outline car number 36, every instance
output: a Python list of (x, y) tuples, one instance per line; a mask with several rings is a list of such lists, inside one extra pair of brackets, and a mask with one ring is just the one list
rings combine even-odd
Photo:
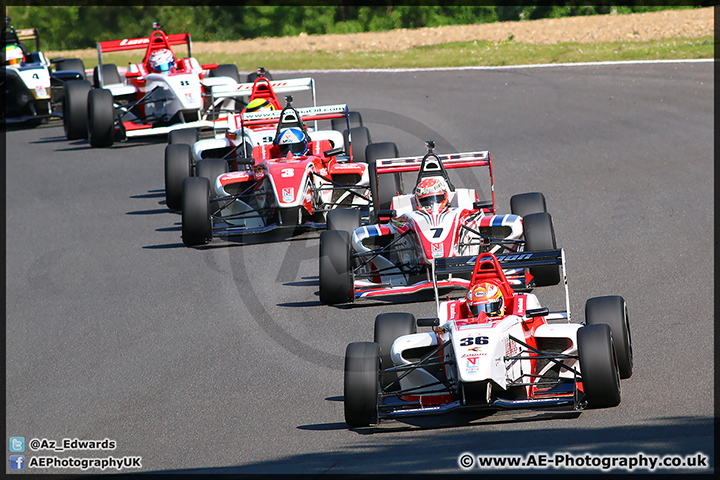
[(477, 345), (486, 345), (489, 341), (488, 337), (484, 336), (479, 336), (477, 337), (468, 337), (460, 339), (460, 346), (470, 346), (474, 344)]

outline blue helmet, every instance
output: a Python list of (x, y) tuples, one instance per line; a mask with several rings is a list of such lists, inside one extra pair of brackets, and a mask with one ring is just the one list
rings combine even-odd
[(286, 155), (291, 152), (294, 155), (302, 155), (306, 153), (308, 146), (308, 139), (306, 134), (299, 128), (294, 127), (281, 130), (278, 137), (277, 144), (279, 146), (281, 155)]

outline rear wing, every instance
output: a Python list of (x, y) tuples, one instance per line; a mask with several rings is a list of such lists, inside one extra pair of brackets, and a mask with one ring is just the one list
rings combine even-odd
[[(141, 37), (139, 38), (123, 39), (119, 40), (105, 41), (98, 42), (98, 50), (99, 54), (117, 51), (122, 51), (138, 49), (146, 49), (150, 43), (150, 37)], [(191, 38), (189, 33), (180, 33), (178, 34), (165, 35), (167, 42), (171, 45), (177, 45), (188, 44), (188, 56), (191, 56)]]
[(34, 29), (29, 29), (17, 30), (16, 33), (18, 40), (22, 41), (29, 40), (35, 40), (35, 51), (40, 51), (39, 33), (37, 29), (33, 28)]
[[(315, 121), (347, 117), (349, 111), (347, 104), (340, 104), (336, 105), (307, 107), (294, 109), (299, 115), (302, 122)], [(233, 116), (235, 124), (234, 129), (238, 129), (246, 127), (263, 126), (275, 125), (279, 123), (283, 110), (275, 110), (273, 111), (261, 111), (239, 114)], [(234, 127), (230, 125), (231, 130)]]
[[(309, 77), (302, 78), (270, 81), (270, 86), (276, 94), (310, 90), (313, 98), (313, 106), (315, 106), (315, 86), (313, 78)], [(242, 83), (234, 85), (220, 85), (212, 87), (211, 92), (213, 99), (233, 97), (247, 97), (252, 95), (253, 91), (254, 82), (252, 83)]]
[[(472, 167), (491, 167), (492, 160), (490, 152), (486, 151), (477, 151), (442, 155), (434, 154), (442, 163), (445, 169), (463, 168)], [(418, 156), (416, 157), (408, 157), (381, 159), (376, 160), (377, 174), (398, 173), (420, 171), (425, 156)], [(428, 171), (432, 166), (427, 164), (425, 170)]]
[[(570, 315), (569, 295), (566, 272), (564, 249), (510, 253), (495, 256), (490, 253), (482, 253), (478, 255), (440, 258), (434, 259), (434, 270), (433, 281), (436, 282), (436, 274), (472, 274), (473, 278), (478, 274), (476, 267), (480, 264), (479, 260), (483, 260), (490, 256), (494, 256), (502, 269), (516, 269), (543, 266), (560, 265), (562, 269), (562, 281), (564, 285), (565, 292), (566, 312), (554, 314), (546, 318), (553, 319), (565, 318), (569, 321)], [(436, 302), (439, 299), (436, 294)]]

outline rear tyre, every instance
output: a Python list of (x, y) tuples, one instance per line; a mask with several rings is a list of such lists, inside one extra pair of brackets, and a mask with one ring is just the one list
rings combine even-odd
[(609, 326), (613, 334), (616, 355), (621, 378), (625, 379), (631, 377), (633, 368), (633, 356), (628, 314), (626, 302), (622, 296), (605, 296), (603, 297), (598, 297), (587, 300), (585, 308), (585, 317), (587, 325), (605, 324)]
[(349, 111), (348, 114), (348, 119), (342, 118), (331, 119), (331, 129), (342, 132), (348, 128), (348, 120), (350, 125), (349, 128), (359, 127), (363, 126), (362, 117), (360, 113), (355, 111)]
[(188, 246), (193, 246), (205, 244), (212, 238), (212, 226), (209, 199), (210, 186), (207, 178), (187, 177), (182, 184), (182, 239), (184, 244)]
[(221, 64), (216, 69), (210, 70), (210, 77), (219, 77), (223, 76), (232, 78), (236, 83), (239, 83), (239, 78), (240, 78), (238, 69), (235, 64)]
[(371, 140), (370, 133), (367, 127), (362, 126), (351, 128), (348, 135), (348, 130), (344, 130), (343, 135), (347, 152), (348, 150), (348, 146), (351, 145), (351, 161), (355, 163), (366, 163), (365, 151), (367, 146), (371, 144)]
[[(551, 214), (545, 212), (535, 213), (523, 217), (523, 224), (525, 241), (524, 250), (529, 251), (555, 250), (557, 248)], [(544, 286), (555, 285), (559, 283), (561, 278), (560, 270), (560, 266), (550, 265), (552, 266), (545, 266), (530, 268), (530, 273), (534, 276), (533, 280), (536, 286)]]
[(85, 72), (85, 68), (84, 63), (81, 59), (77, 58), (68, 59), (58, 62), (55, 67), (55, 72), (64, 71), (75, 71), (81, 74), (83, 80), (87, 80)]
[[(103, 87), (109, 85), (115, 84), (119, 84), (123, 83), (118, 70), (117, 66), (114, 64), (103, 64), (102, 67)], [(101, 88), (99, 74), (99, 70), (97, 65), (93, 70), (93, 86), (96, 88)]]
[(360, 227), (361, 219), (360, 211), (357, 209), (336, 209), (328, 212), (326, 217), (327, 223), (327, 230), (346, 231), (351, 236), (356, 228)]
[(344, 411), (346, 423), (351, 427), (365, 427), (378, 422), (378, 387), (379, 365), (379, 346), (372, 342), (356, 342), (348, 345), (346, 349), (344, 369)]
[(620, 375), (610, 327), (604, 323), (596, 325), (588, 325), (579, 329), (577, 333), (578, 350), (583, 388), (587, 398), (589, 407), (594, 408), (616, 407), (621, 401)]
[(354, 288), (352, 274), (350, 236), (346, 231), (326, 230), (321, 233), (319, 251), (319, 295), (322, 303), (330, 305), (348, 302), (354, 298)]
[(382, 391), (396, 391), (401, 388), (398, 382), (394, 383), (398, 377), (397, 372), (384, 372), (384, 370), (394, 366), (391, 356), (391, 348), (394, 341), (401, 336), (417, 333), (417, 326), (415, 317), (409, 313), (385, 313), (377, 316), (375, 320), (374, 329), (374, 342), (379, 345), (380, 357), (380, 382)]
[(382, 142), (367, 145), (365, 152), (366, 161), (370, 167), (370, 185), (373, 198), (373, 203), (375, 210), (390, 209), (393, 197), (402, 193), (401, 174), (385, 175), (376, 176), (376, 164), (377, 159), (398, 157), (398, 149), (395, 143), (391, 142)]
[(114, 116), (113, 97), (111, 91), (104, 89), (91, 89), (88, 95), (88, 136), (91, 146), (98, 148), (112, 146), (114, 142)]
[(184, 179), (191, 176), (192, 168), (192, 156), (190, 146), (182, 143), (167, 145), (165, 149), (165, 197), (168, 208), (176, 210), (181, 208), (182, 204), (182, 184)]
[[(229, 172), (229, 167), (228, 163), (225, 159), (217, 158), (210, 158), (206, 159), (203, 159), (196, 162), (196, 177), (204, 177), (208, 179), (210, 183), (210, 194), (213, 198), (215, 192), (214, 187), (217, 177), (225, 173)], [(211, 213), (217, 212), (221, 205), (221, 201), (214, 201), (210, 203)]]
[[(246, 79), (247, 83), (254, 83), (258, 76), (257, 72), (253, 72), (249, 74), (248, 74)], [(273, 79), (272, 74), (268, 71), (264, 71), (266, 72), (262, 75), (270, 81), (274, 80)]]
[(85, 80), (72, 80), (65, 83), (63, 90), (63, 125), (66, 136), (68, 140), (77, 140), (87, 138), (88, 132), (88, 95), (92, 88), (91, 82)]
[(511, 213), (523, 217), (535, 213), (547, 212), (545, 198), (543, 194), (539, 192), (531, 192), (533, 193), (528, 193), (513, 195), (510, 201)]
[(199, 139), (199, 133), (197, 129), (182, 129), (169, 132), (168, 137), (168, 144), (186, 144), (192, 147)]

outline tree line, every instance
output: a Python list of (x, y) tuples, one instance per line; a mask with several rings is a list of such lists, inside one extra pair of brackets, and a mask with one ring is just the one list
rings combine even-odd
[(672, 1), (663, 6), (613, 6), (607, 5), (587, 6), (580, 0), (570, 0), (558, 5), (504, 6), (462, 5), (462, 0), (450, 0), (442, 5), (396, 5), (380, 1), (376, 6), (359, 6), (343, 1), (336, 5), (288, 5), (188, 6), (179, 5), (151, 6), (126, 5), (122, 6), (8, 6), (6, 10), (15, 28), (36, 28), (40, 31), (41, 50), (63, 50), (95, 48), (98, 41), (148, 36), (152, 29), (153, 22), (159, 21), (166, 33), (190, 33), (194, 41), (230, 41), (263, 37), (293, 36), (302, 33), (310, 34), (353, 33), (465, 24), (476, 24), (503, 21), (517, 21), (582, 15), (639, 13), (674, 8), (696, 8), (713, 5), (712, 1), (701, 1), (689, 6), (679, 1), (674, 7)]

